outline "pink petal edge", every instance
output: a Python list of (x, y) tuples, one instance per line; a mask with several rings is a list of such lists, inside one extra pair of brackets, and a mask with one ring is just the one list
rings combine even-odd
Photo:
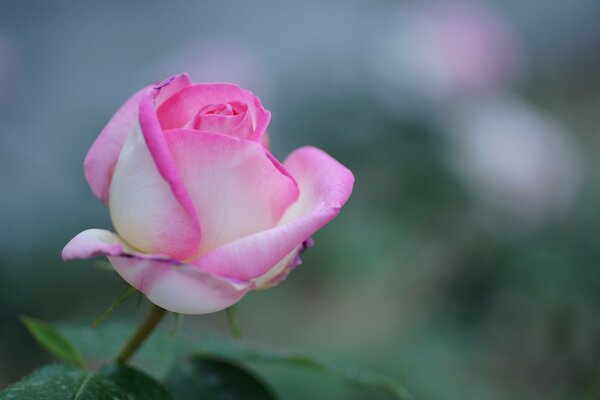
[(84, 174), (94, 194), (108, 206), (109, 191), (112, 174), (122, 148), (128, 135), (134, 128), (137, 122), (138, 110), (139, 103), (147, 88), (144, 88), (127, 100), (114, 115), (96, 139), (87, 154), (84, 161)]
[(272, 269), (279, 267), (279, 263), (322, 227), (335, 218), (350, 195), (354, 181), (352, 172), (323, 151), (313, 147), (303, 147), (293, 152), (284, 163), (285, 168), (295, 177), (300, 189), (300, 197), (286, 212), (277, 227), (247, 236), (217, 248), (203, 256), (195, 262), (202, 270), (240, 280), (256, 280), (263, 283), (261, 278), (269, 274)]
[(67, 244), (62, 253), (63, 260), (82, 259), (106, 255), (117, 271), (127, 282), (147, 296), (150, 301), (170, 311), (185, 314), (204, 314), (222, 310), (237, 302), (250, 290), (254, 288), (254, 284), (250, 282), (243, 282), (225, 278), (201, 271), (195, 265), (185, 264), (166, 256), (145, 254), (133, 251), (115, 234), (106, 230), (90, 229), (80, 233)]
[[(109, 189), (113, 171), (126, 138), (134, 128), (138, 120), (139, 102), (150, 87), (145, 87), (129, 98), (113, 116), (97, 137), (87, 154), (84, 161), (84, 174), (94, 194), (108, 206), (109, 200)], [(185, 87), (190, 85), (191, 81), (188, 75), (184, 73), (169, 78), (161, 83), (162, 87), (156, 103), (161, 104), (171, 96)]]
[[(156, 115), (156, 100), (161, 91), (168, 87), (169, 82), (155, 88), (148, 89), (144, 94), (139, 105), (139, 117), (140, 127), (147, 146), (155, 162), (157, 168), (160, 174), (170, 186), (175, 197), (196, 224), (198, 231), (198, 236), (201, 237), (201, 226), (191, 198), (182, 180), (172, 155), (169, 148), (163, 131)], [(173, 82), (177, 83), (177, 79)]]
[(285, 212), (298, 199), (299, 191), (296, 181), (284, 167), (258, 143), (222, 134), (185, 129), (176, 129), (163, 132), (179, 169), (181, 178), (191, 197), (203, 230), (203, 239), (200, 245), (200, 255), (222, 245), (275, 226)]

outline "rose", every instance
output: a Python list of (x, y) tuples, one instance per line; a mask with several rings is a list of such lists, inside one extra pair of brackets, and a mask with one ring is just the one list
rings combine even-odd
[(128, 100), (112, 118), (91, 147), (84, 162), (85, 176), (93, 191), (109, 208), (116, 234), (106, 230), (92, 229), (80, 233), (67, 244), (61, 256), (66, 260), (106, 255), (118, 273), (130, 284), (142, 292), (154, 303), (170, 311), (191, 314), (202, 314), (224, 309), (240, 300), (249, 290), (267, 287), (281, 281), (299, 261), (299, 256), (312, 234), (334, 218), (351, 193), (354, 179), (350, 171), (321, 150), (311, 147), (298, 148), (282, 164), (270, 154), (265, 132), (271, 115), (253, 94), (232, 84), (193, 84), (185, 73), (144, 89)]

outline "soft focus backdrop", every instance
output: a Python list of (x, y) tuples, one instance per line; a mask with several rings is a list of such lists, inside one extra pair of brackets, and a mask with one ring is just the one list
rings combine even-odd
[[(252, 90), (273, 113), (270, 131), (273, 153), (281, 159), (296, 146), (311, 144), (323, 148), (352, 169), (357, 177), (354, 195), (337, 220), (315, 236), (316, 246), (304, 255), (304, 264), (276, 289), (249, 294), (238, 306), (239, 320), (245, 336), (256, 341), (312, 350), (372, 367), (402, 380), (420, 399), (595, 399), (600, 397), (600, 161), (600, 3), (596, 1), (450, 1), (210, 2), (186, 1), (111, 1), (0, 1), (0, 361), (0, 388), (49, 360), (17, 321), (20, 313), (53, 320), (92, 321), (124, 287), (117, 275), (93, 269), (93, 262), (60, 262), (60, 250), (73, 235), (90, 226), (111, 229), (108, 212), (90, 191), (83, 177), (82, 163), (87, 150), (106, 122), (128, 96), (148, 83), (185, 70), (197, 81), (232, 81)], [(379, 394), (349, 387), (318, 374), (272, 368), (261, 371), (284, 399), (376, 399)], [(185, 330), (192, 335), (229, 334), (222, 314), (185, 318)], [(127, 303), (113, 318), (139, 319), (145, 311)]]

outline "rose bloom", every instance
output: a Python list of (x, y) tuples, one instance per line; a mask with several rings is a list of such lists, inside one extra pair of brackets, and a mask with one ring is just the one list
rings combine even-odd
[(500, 212), (500, 216), (510, 216), (523, 227), (534, 226), (567, 215), (577, 200), (582, 176), (579, 151), (571, 133), (550, 115), (530, 104), (513, 96), (496, 96), (486, 99), (481, 98), (475, 103), (465, 103), (449, 125), (453, 126), (450, 138), (450, 160), (458, 176), (480, 204)]
[(282, 164), (269, 153), (266, 131), (271, 115), (253, 94), (232, 84), (194, 84), (185, 73), (140, 90), (123, 105), (100, 134), (87, 154), (84, 164), (85, 176), (94, 193), (108, 206), (116, 233), (99, 229), (84, 230), (68, 243), (61, 254), (64, 260), (106, 255), (118, 273), (130, 284), (142, 292), (154, 303), (170, 311), (189, 314), (203, 314), (225, 309), (238, 301), (250, 290), (268, 287), (282, 280), (299, 262), (299, 256), (314, 233), (337, 215), (352, 191), (354, 178), (349, 170), (324, 152), (314, 147), (296, 149)]
[(434, 0), (410, 3), (400, 7), (396, 13), (390, 12), (391, 23), (377, 38), (373, 60), (375, 71), (383, 83), (407, 94), (421, 96), (428, 100), (451, 100), (457, 96), (473, 95), (495, 92), (511, 84), (518, 76), (521, 71), (523, 60), (519, 37), (513, 25), (492, 7), (478, 1), (462, 0)]

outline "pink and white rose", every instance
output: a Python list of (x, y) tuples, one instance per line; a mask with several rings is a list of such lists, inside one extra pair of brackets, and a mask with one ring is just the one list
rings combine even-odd
[(253, 94), (232, 84), (193, 84), (187, 74), (181, 74), (141, 90), (128, 100), (112, 118), (91, 147), (84, 162), (85, 176), (94, 193), (108, 206), (116, 233), (100, 229), (85, 230), (68, 243), (61, 256), (66, 260), (105, 255), (124, 279), (147, 296), (152, 302), (170, 311), (189, 314), (202, 314), (222, 310), (239, 301), (249, 290), (271, 286), (283, 279), (298, 262), (300, 253), (313, 234), (336, 216), (352, 191), (354, 179), (350, 171), (323, 151), (313, 147), (304, 147), (296, 150), (281, 164), (269, 151), (266, 131), (271, 115)]

